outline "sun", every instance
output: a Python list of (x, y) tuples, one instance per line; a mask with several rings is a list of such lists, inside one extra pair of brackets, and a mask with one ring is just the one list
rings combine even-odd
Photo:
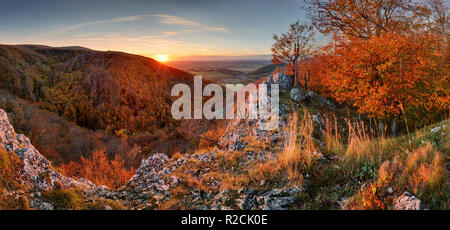
[(169, 60), (169, 56), (168, 55), (164, 55), (160, 54), (159, 55), (155, 55), (154, 58), (159, 62), (167, 62)]

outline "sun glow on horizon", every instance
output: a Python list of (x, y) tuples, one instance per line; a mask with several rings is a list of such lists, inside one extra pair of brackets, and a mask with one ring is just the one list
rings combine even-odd
[(169, 56), (168, 55), (158, 54), (160, 55), (155, 55), (154, 58), (156, 60), (159, 62), (167, 62), (169, 60)]

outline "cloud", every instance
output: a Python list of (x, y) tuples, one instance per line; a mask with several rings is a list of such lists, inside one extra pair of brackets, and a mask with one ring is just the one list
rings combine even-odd
[(229, 31), (227, 28), (221, 27), (208, 26), (195, 21), (190, 20), (179, 17), (169, 15), (161, 14), (157, 14), (159, 15), (154, 15), (160, 18), (160, 22), (166, 24), (170, 24), (187, 26), (190, 27), (200, 30), (212, 32), (217, 32), (224, 33)]
[(77, 29), (88, 26), (103, 24), (119, 23), (139, 21), (144, 20), (148, 20), (154, 17), (158, 17), (160, 19), (159, 22), (165, 24), (180, 25), (192, 28), (184, 30), (185, 32), (199, 30), (203, 31), (224, 33), (229, 31), (227, 28), (221, 27), (210, 26), (202, 24), (198, 22), (179, 17), (170, 15), (162, 14), (157, 15), (138, 15), (122, 17), (115, 18), (104, 20), (100, 20), (82, 23), (77, 24), (70, 26), (57, 30), (52, 31), (48, 34), (54, 35), (61, 34)]
[(132, 16), (121, 17), (105, 20), (100, 20), (77, 24), (61, 29), (50, 32), (53, 34), (61, 34), (69, 31), (87, 26), (94, 25), (102, 24), (117, 23), (129, 22), (142, 20), (147, 19), (151, 17), (151, 15), (136, 15)]

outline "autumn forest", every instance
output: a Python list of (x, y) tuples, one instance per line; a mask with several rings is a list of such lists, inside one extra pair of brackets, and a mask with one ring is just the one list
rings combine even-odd
[[(48, 40), (50, 45), (35, 45), (0, 41), (0, 62), (0, 113), (0, 153), (0, 209), (88, 209), (255, 210), (342, 209), (450, 209), (450, 122), (450, 86), (449, 71), (450, 7), (445, 0), (303, 0), (295, 2), (295, 6), (304, 13), (288, 20), (280, 16), (288, 26), (273, 20), (266, 26), (279, 31), (253, 30), (254, 19), (244, 23), (216, 25), (175, 16), (158, 14), (121, 17), (76, 24), (63, 30), (47, 33), (56, 37), (75, 32), (70, 39), (92, 46), (60, 46)], [(186, 84), (193, 89), (194, 76), (202, 73), (204, 85), (215, 82), (225, 89), (228, 83), (257, 84), (280, 84), (279, 109), (280, 124), (277, 130), (266, 131), (258, 128), (264, 119), (174, 119), (170, 109), (177, 97), (171, 96), (171, 89), (178, 84)], [(145, 20), (150, 21), (148, 27), (162, 34), (131, 37), (133, 27)], [(93, 29), (106, 28), (113, 23), (127, 35), (109, 32), (103, 37)], [(236, 47), (246, 52), (232, 62), (227, 60)], [(159, 52), (152, 55), (137, 52), (134, 44)], [(252, 36), (261, 31), (269, 33), (261, 42)], [(208, 40), (198, 40), (204, 47), (200, 48), (193, 42), (199, 33)], [(185, 58), (180, 68), (171, 58)], [(268, 59), (260, 60), (258, 54), (267, 51)], [(251, 42), (265, 48), (256, 52)], [(243, 25), (247, 26), (244, 35), (238, 33)], [(185, 29), (168, 31), (171, 25)], [(203, 95), (202, 104), (210, 97)], [(220, 53), (222, 60), (215, 60)]]

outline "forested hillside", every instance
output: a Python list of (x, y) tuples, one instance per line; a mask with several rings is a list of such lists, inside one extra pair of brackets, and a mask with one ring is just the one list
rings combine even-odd
[(170, 115), (170, 90), (173, 85), (179, 82), (188, 82), (191, 77), (188, 73), (165, 66), (150, 58), (117, 52), (100, 52), (78, 47), (58, 48), (31, 45), (11, 46), (1, 45), (0, 50), (0, 87), (21, 98), (36, 104), (41, 108), (55, 113), (76, 124), (91, 129), (104, 129), (109, 132), (114, 132), (125, 129), (131, 132), (154, 132), (158, 129), (165, 127), (173, 128), (174, 122)]

